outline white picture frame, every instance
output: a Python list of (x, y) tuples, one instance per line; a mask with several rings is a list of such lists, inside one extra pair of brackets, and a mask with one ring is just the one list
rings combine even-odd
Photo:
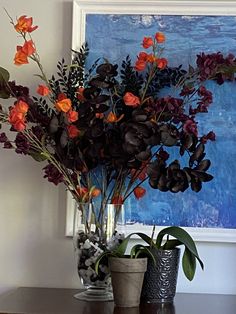
[[(85, 41), (86, 15), (90, 13), (103, 14), (140, 14), (163, 15), (203, 15), (236, 16), (236, 1), (174, 1), (166, 0), (162, 1), (156, 0), (74, 0), (73, 5), (73, 17), (72, 40), (72, 50), (78, 50)], [(183, 228), (191, 234), (195, 241), (200, 242), (219, 242), (236, 243), (236, 229), (212, 228), (197, 228), (187, 227)], [(72, 236), (73, 232), (73, 228), (74, 210), (76, 205), (68, 191), (67, 196), (66, 211), (67, 209), (66, 222), (66, 236)], [(126, 228), (127, 233), (140, 231), (151, 235), (152, 226), (140, 225), (138, 231), (137, 228), (131, 225)], [(165, 227), (160, 227), (158, 231)]]

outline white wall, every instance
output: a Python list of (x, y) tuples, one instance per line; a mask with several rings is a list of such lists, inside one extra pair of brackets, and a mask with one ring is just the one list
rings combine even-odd
[[(0, 149), (0, 292), (7, 290), (12, 287), (23, 286), (64, 287), (79, 287), (72, 244), (70, 239), (64, 237), (65, 219), (65, 193), (62, 187), (55, 187), (42, 178), (41, 171), (41, 164), (35, 162), (27, 157), (17, 155), (12, 151)], [(55, 62), (63, 56), (68, 59), (70, 55), (72, 15), (72, 0), (29, 0), (24, 2), (16, 0), (0, 0), (0, 7), (5, 7), (13, 17), (25, 14), (34, 17), (34, 23), (40, 27), (33, 35), (44, 66), (49, 75), (55, 72)], [(236, 244), (199, 243), (198, 247), (201, 256), (205, 263), (205, 272), (198, 270), (193, 282), (189, 283), (180, 271), (178, 286), (178, 291), (190, 292), (221, 293), (236, 293)], [(36, 67), (32, 64), (19, 67), (14, 66), (12, 60), (14, 56), (16, 45), (19, 41), (16, 34), (12, 28), (4, 11), (0, 9), (0, 65), (7, 68), (11, 73), (13, 78), (22, 84), (26, 84), (34, 89), (37, 84), (36, 79), (32, 83), (32, 74), (37, 73)]]

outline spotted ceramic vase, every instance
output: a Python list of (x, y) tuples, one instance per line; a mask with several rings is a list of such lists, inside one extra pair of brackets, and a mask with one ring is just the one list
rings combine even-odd
[(173, 302), (174, 297), (176, 292), (176, 288), (179, 265), (180, 249), (176, 248), (172, 250), (159, 250), (155, 248), (151, 248), (151, 251), (155, 258), (156, 264), (150, 257), (148, 260), (148, 264), (146, 273), (145, 273), (141, 297), (142, 302), (153, 303), (160, 303)]

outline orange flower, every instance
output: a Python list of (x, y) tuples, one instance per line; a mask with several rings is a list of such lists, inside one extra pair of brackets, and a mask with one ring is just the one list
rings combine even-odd
[(25, 124), (24, 120), (17, 120), (13, 125), (14, 129), (17, 131), (21, 132), (26, 128), (26, 124)]
[(145, 49), (147, 49), (152, 46), (153, 46), (153, 39), (150, 37), (144, 37), (143, 42), (142, 44)]
[(146, 66), (146, 61), (139, 59), (138, 59), (135, 64), (135, 70), (137, 71), (141, 71), (145, 70)]
[(78, 100), (83, 101), (85, 100), (85, 98), (83, 94), (84, 90), (84, 88), (83, 87), (79, 87), (77, 90), (77, 96)]
[(156, 60), (157, 66), (159, 69), (164, 69), (167, 65), (168, 63), (167, 59), (163, 58), (158, 59)]
[(24, 45), (22, 46), (17, 46), (17, 51), (15, 55), (14, 62), (16, 65), (29, 64), (28, 59), (27, 57), (31, 55), (36, 51), (34, 45), (33, 41), (31, 39), (30, 41), (26, 41)]
[(84, 197), (86, 193), (87, 194), (88, 193), (88, 189), (84, 187), (77, 187), (77, 193), (78, 193), (80, 197)]
[(138, 60), (146, 61), (147, 59), (148, 54), (145, 52), (140, 52), (138, 58)]
[(109, 123), (113, 123), (118, 122), (124, 117), (124, 114), (123, 114), (118, 118), (115, 113), (111, 112), (110, 112), (107, 117), (106, 121)]
[(29, 105), (25, 102), (21, 100), (20, 100), (16, 103), (15, 108), (15, 110), (19, 113), (26, 114), (29, 108)]
[(78, 137), (80, 133), (79, 129), (74, 125), (71, 125), (67, 126), (67, 129), (69, 138), (73, 138), (71, 139)]
[(67, 112), (67, 116), (68, 122), (73, 123), (71, 122), (76, 122), (78, 119), (78, 112), (74, 111), (70, 110), (72, 111)]
[(122, 205), (124, 201), (122, 196), (121, 195), (117, 195), (113, 197), (111, 201), (111, 204), (120, 205)]
[(46, 96), (50, 93), (50, 89), (45, 85), (39, 85), (37, 89), (37, 92), (39, 95)]
[(26, 15), (21, 16), (17, 21), (17, 24), (14, 26), (16, 31), (20, 33), (21, 32), (26, 33), (24, 32), (29, 32), (29, 33), (33, 31), (39, 27), (37, 26), (32, 27), (33, 21), (32, 17), (28, 18), (27, 19)]
[(165, 36), (162, 32), (158, 32), (155, 34), (155, 38), (157, 42), (157, 43), (161, 43), (165, 42)]
[(17, 111), (15, 107), (14, 107), (10, 109), (9, 120), (10, 124), (14, 125), (18, 120), (23, 120), (24, 118), (24, 114), (18, 111)]
[(27, 56), (21, 49), (17, 51), (14, 58), (14, 64), (17, 65), (27, 64), (29, 63), (28, 60)]
[(149, 54), (147, 57), (147, 62), (154, 63), (156, 61), (156, 57), (152, 54)]
[(129, 106), (136, 107), (139, 105), (140, 105), (140, 101), (139, 97), (138, 97), (134, 95), (130, 92), (126, 92), (126, 93), (123, 98), (125, 105)]
[(91, 197), (93, 198), (97, 197), (101, 194), (101, 190), (97, 188), (94, 188), (91, 193)]
[(10, 124), (12, 124), (15, 130), (19, 131), (23, 131), (26, 127), (25, 118), (25, 116), (29, 108), (28, 104), (26, 102), (19, 100), (21, 101), (17, 102), (15, 106), (10, 109), (9, 120)]
[(71, 101), (69, 98), (65, 98), (67, 99), (63, 99), (57, 102), (56, 102), (55, 106), (58, 111), (62, 111), (66, 113), (67, 112), (71, 109), (72, 106)]
[(134, 189), (134, 194), (137, 199), (139, 199), (143, 197), (145, 195), (146, 191), (145, 189), (141, 187), (138, 187)]
[(32, 55), (36, 50), (34, 44), (32, 40), (28, 40), (30, 41), (26, 41), (23, 46), (24, 47), (19, 46), (17, 47), (19, 48), (21, 47), (21, 51), (27, 55), (28, 56)]

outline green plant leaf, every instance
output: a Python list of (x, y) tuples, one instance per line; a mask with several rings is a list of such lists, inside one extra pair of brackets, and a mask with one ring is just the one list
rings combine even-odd
[(156, 260), (154, 256), (151, 251), (150, 251), (148, 247), (142, 246), (143, 247), (139, 249), (136, 253), (135, 258), (139, 258), (137, 257), (142, 254), (143, 255), (146, 257), (150, 257), (153, 261), (154, 265), (156, 265)]
[[(195, 274), (196, 266), (196, 259), (197, 259), (202, 269), (204, 269), (204, 266), (198, 254), (196, 246), (191, 236), (183, 229), (179, 227), (173, 227), (175, 226), (171, 227), (168, 227), (160, 231), (157, 237), (156, 242), (156, 246), (157, 248), (161, 248), (161, 244), (164, 236), (166, 235), (171, 236), (177, 239), (177, 244), (180, 245), (182, 244), (185, 245), (185, 251), (183, 256), (182, 263), (183, 270), (186, 276), (189, 280), (192, 280)], [(171, 240), (170, 240), (166, 242), (163, 247), (167, 248), (166, 247)], [(174, 244), (174, 242), (173, 241), (170, 245)]]
[(106, 258), (108, 259), (108, 256), (112, 256), (112, 253), (110, 251), (106, 251), (102, 253), (97, 259), (95, 263), (95, 271), (98, 275), (99, 270), (99, 266), (101, 261)]
[(9, 80), (10, 76), (9, 72), (5, 69), (1, 67), (0, 68), (0, 98), (4, 99), (8, 99), (10, 96), (10, 92), (8, 86), (7, 88), (7, 84)]
[(165, 228), (159, 232), (159, 233), (156, 240), (156, 244), (157, 248), (161, 248), (161, 245), (163, 238), (165, 235), (169, 235), (175, 238), (179, 241), (182, 242), (194, 257), (197, 258), (198, 261), (202, 269), (204, 269), (204, 267), (203, 263), (200, 258), (198, 254), (196, 246), (191, 236), (183, 229), (179, 227), (177, 227), (171, 226), (173, 227), (169, 227)]
[(177, 240), (169, 240), (167, 241), (166, 241), (164, 245), (162, 247), (163, 250), (169, 250), (173, 249), (178, 246), (183, 244), (181, 241)]
[(3, 82), (6, 83), (9, 81), (10, 77), (10, 76), (9, 72), (5, 69), (1, 67), (0, 68), (0, 82), (3, 83)]
[(185, 275), (191, 282), (194, 277), (196, 269), (196, 259), (194, 255), (189, 251), (187, 247), (186, 247), (183, 255), (182, 262), (182, 267)]
[(156, 244), (152, 241), (151, 237), (150, 237), (143, 233), (133, 233), (132, 235), (136, 234), (137, 235), (150, 246), (154, 246)]
[(48, 159), (47, 156), (46, 157), (43, 153), (31, 152), (30, 153), (31, 157), (36, 161), (40, 162), (44, 161)]
[(122, 241), (122, 242), (115, 251), (115, 253), (114, 251), (115, 255), (119, 257), (120, 255), (120, 257), (124, 256), (125, 253), (128, 245), (128, 243), (131, 237), (134, 233), (133, 233), (129, 235)]
[(141, 244), (136, 244), (138, 245), (133, 246), (130, 252), (130, 256), (131, 258), (135, 258), (136, 256), (139, 252), (140, 251), (145, 247)]

